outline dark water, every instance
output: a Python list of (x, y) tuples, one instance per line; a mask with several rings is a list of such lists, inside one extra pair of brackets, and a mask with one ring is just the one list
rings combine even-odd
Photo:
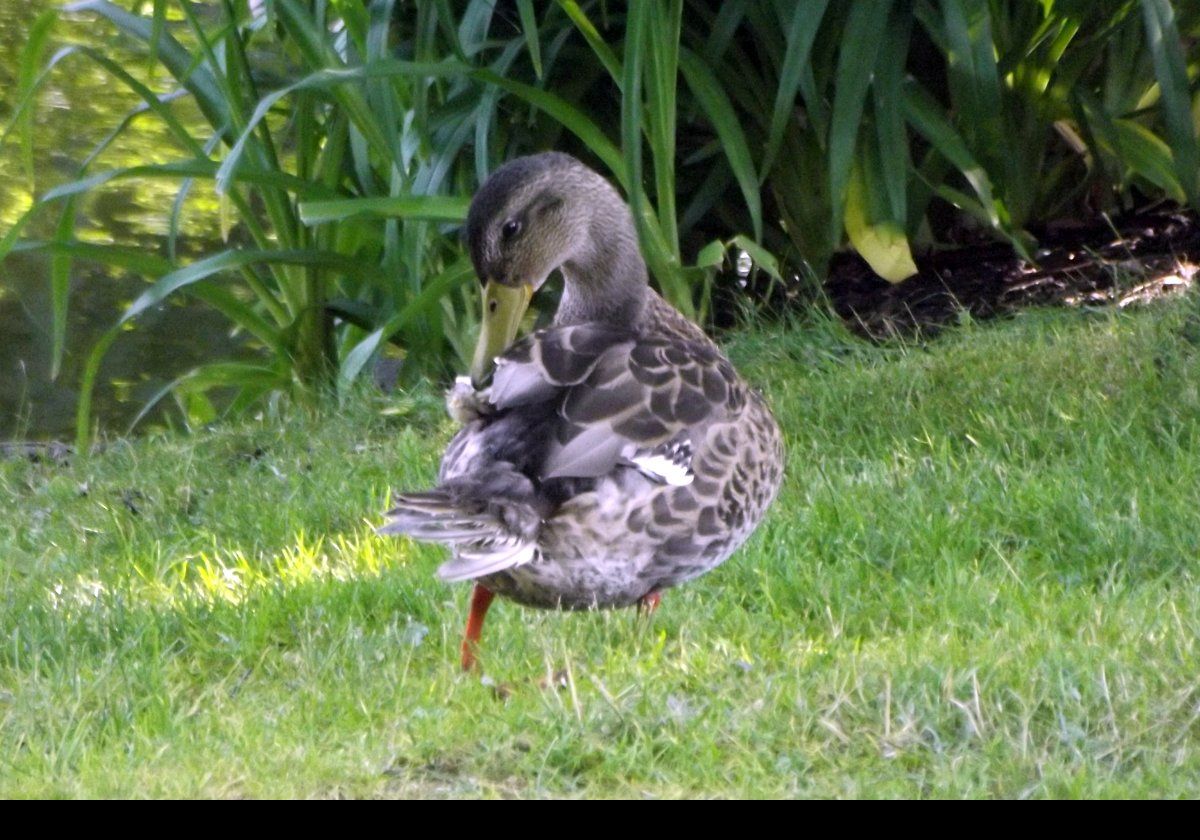
[[(66, 354), (59, 377), (51, 381), (51, 318), (48, 256), (16, 252), (0, 264), (0, 440), (69, 437), (72, 433), (80, 376), (93, 342), (146, 286), (150, 278), (92, 263), (76, 262), (73, 267)], [(80, 165), (98, 142), (136, 106), (138, 99), (81, 56), (73, 56), (58, 65), (39, 98), (35, 122), (34, 183), (30, 185), (18, 136), (12, 134), (0, 150), (0, 236), (4, 235), (37, 194), (77, 177)], [(121, 433), (154, 393), (201, 362), (247, 353), (241, 341), (219, 315), (180, 297), (144, 315), (115, 341), (102, 368), (93, 411), (103, 430)], [(76, 237), (82, 240), (127, 244), (166, 255), (169, 216), (179, 183), (128, 180), (107, 184), (81, 202)], [(15, 105), (19, 58), (29, 28), (41, 12), (61, 4), (56, 0), (0, 0), (0, 126), (7, 125)], [(142, 117), (88, 170), (89, 174), (126, 166), (183, 157), (153, 117)], [(205, 185), (196, 185), (186, 206), (176, 253), (184, 260), (221, 247), (216, 199)], [(144, 75), (136, 60), (115, 49), (105, 24), (84, 18), (59, 22), (58, 34), (90, 40)], [(50, 208), (25, 228), (28, 239), (50, 239), (58, 220), (58, 208)], [(167, 423), (177, 412), (169, 399), (142, 423)], [(170, 90), (162, 72), (154, 81), (158, 90)], [(45, 53), (48, 59), (64, 40), (61, 36)], [(187, 103), (180, 103), (180, 114), (186, 117)]]

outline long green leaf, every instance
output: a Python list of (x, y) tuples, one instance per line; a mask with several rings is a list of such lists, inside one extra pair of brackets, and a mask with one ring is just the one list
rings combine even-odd
[[(747, 5), (752, 0), (723, 0), (710, 32), (704, 44), (703, 53), (708, 60), (715, 62), (720, 60), (727, 50), (744, 18)], [(801, 8), (804, 4), (796, 3), (797, 7)]]
[(537, 78), (541, 79), (543, 74), (539, 35), (536, 14), (531, 0), (518, 0), (517, 5), (525, 40)]
[[(29, 30), (26, 43), (20, 54), (17, 85), (18, 100), (32, 97), (37, 86), (37, 80), (43, 55), (58, 18), (58, 10), (51, 9), (40, 14)], [(31, 191), (36, 191), (34, 155), (34, 115), (32, 109), (25, 109), (18, 121), (21, 127), (22, 155), (26, 178)]]
[[(194, 178), (215, 179), (219, 165), (209, 159), (181, 160), (163, 164), (153, 164), (134, 166), (111, 170), (61, 184), (49, 190), (38, 199), (42, 204), (86, 193), (112, 181), (131, 179), (181, 179)], [(335, 191), (319, 183), (301, 179), (282, 171), (263, 171), (251, 168), (241, 168), (237, 175), (237, 180), (256, 185), (276, 187), (294, 193), (301, 198), (328, 199), (336, 195)]]
[(302, 202), (299, 206), (300, 219), (307, 225), (336, 222), (362, 215), (389, 218), (403, 218), (455, 222), (465, 220), (469, 206), (469, 199), (463, 197), (435, 195), (406, 195), (402, 196), (357, 198)]
[(840, 241), (843, 225), (843, 214), (852, 162), (858, 146), (858, 138), (863, 112), (880, 42), (884, 37), (893, 0), (878, 0), (878, 2), (853, 4), (841, 36), (836, 75), (836, 84), (828, 144), (829, 154), (829, 183), (831, 207), (830, 241), (834, 243)]
[(604, 133), (597, 124), (581, 110), (557, 95), (500, 76), (488, 70), (473, 70), (471, 76), (483, 82), (494, 85), (514, 95), (546, 113), (578, 137), (596, 157), (600, 159), (628, 193), (632, 185), (621, 151)]
[(14, 250), (19, 247), (21, 234), (37, 209), (36, 205), (21, 215), (0, 240), (0, 264)]
[(1186, 201), (1186, 196), (1177, 176), (1170, 147), (1148, 129), (1133, 120), (1112, 118), (1104, 112), (1102, 105), (1085, 91), (1077, 91), (1076, 96), (1081, 105), (1086, 127), (1099, 145), (1099, 153), (1114, 160), (1118, 167), (1147, 180), (1176, 201)]
[[(65, 349), (65, 345), (72, 260), (71, 253), (64, 251), (57, 251), (51, 258), (50, 280), (52, 307), (52, 347), (50, 379), (57, 379)], [(67, 243), (73, 238), (76, 221), (76, 202), (72, 199), (67, 202), (62, 211), (55, 235), (55, 243)]]
[[(657, 226), (657, 219), (646, 220), (650, 214), (643, 195), (643, 174), (642, 133), (644, 118), (642, 87), (646, 55), (651, 47), (649, 29), (651, 15), (655, 13), (658, 0), (646, 0), (632, 5), (627, 19), (623, 71), (621, 83), (621, 133), (624, 164), (629, 180), (628, 198), (633, 215), (640, 228), (648, 224)], [(642, 240), (648, 239), (648, 235), (642, 232)]]
[(265, 319), (250, 305), (242, 300), (228, 289), (212, 281), (193, 284), (189, 289), (189, 294), (220, 312), (233, 324), (252, 335), (264, 344), (272, 353), (276, 359), (286, 358), (288, 353), (281, 331)]
[(167, 31), (155, 33), (152, 19), (130, 13), (107, 0), (82, 0), (64, 7), (66, 11), (74, 13), (89, 11), (102, 15), (125, 34), (147, 45), (153, 40), (156, 44), (160, 61), (177, 81), (192, 93), (206, 118), (213, 126), (228, 128), (232, 123), (228, 104), (216, 80), (208, 68), (194, 63), (192, 54)]
[(1002, 225), (988, 174), (974, 158), (963, 139), (949, 122), (938, 104), (917, 82), (911, 80), (904, 85), (904, 101), (905, 113), (910, 124), (921, 135), (962, 173), (975, 192), (988, 224), (995, 229), (1000, 229)]
[(607, 71), (613, 82), (619, 87), (623, 84), (624, 72), (620, 61), (575, 0), (558, 0), (560, 6), (583, 36), (601, 63)]
[(808, 66), (811, 49), (820, 25), (824, 18), (828, 0), (816, 0), (810, 3), (796, 3), (786, 36), (786, 52), (773, 107), (766, 148), (760, 168), (759, 182), (764, 183), (777, 156), (789, 120), (791, 119), (804, 70)]
[(323, 267), (344, 273), (363, 272), (367, 270), (360, 262), (341, 254), (301, 251), (229, 250), (197, 261), (163, 276), (131, 303), (121, 317), (119, 323), (124, 324), (151, 307), (156, 305), (178, 290), (222, 272), (257, 263)]
[(1197, 139), (1196, 123), (1192, 115), (1191, 97), (1189, 91), (1188, 68), (1179, 31), (1175, 21), (1175, 11), (1169, 0), (1141, 0), (1144, 22), (1149, 49), (1162, 94), (1162, 114), (1171, 143), (1177, 177), (1193, 209), (1200, 209), (1200, 143)]
[(406, 304), (401, 310), (390, 317), (379, 330), (384, 341), (410, 325), (414, 320), (426, 316), (437, 304), (442, 297), (455, 288), (471, 279), (474, 275), (474, 270), (469, 260), (463, 258), (452, 265), (425, 285), (423, 289)]
[(174, 270), (175, 264), (143, 248), (100, 243), (59, 240), (50, 241), (26, 240), (13, 244), (12, 251), (17, 252), (48, 253), (52, 256), (66, 256), (76, 260), (90, 261), (117, 267), (146, 276), (156, 277)]
[(689, 86), (721, 140), (727, 160), (743, 195), (751, 220), (756, 240), (761, 240), (763, 230), (761, 199), (756, 171), (743, 128), (739, 119), (723, 88), (707, 64), (687, 48), (681, 48), (680, 53), (680, 67)]
[[(676, 146), (678, 58), (680, 43), (683, 4), (682, 0), (666, 0), (667, 8), (649, 19), (648, 36), (653, 47), (648, 54), (649, 81), (646, 100), (649, 123), (649, 137), (655, 180), (656, 215), (674, 262), (680, 262), (676, 206)], [(683, 290), (679, 290), (675, 296), (682, 297)]]
[(987, 168), (993, 180), (1007, 187), (1011, 179), (1007, 173), (1020, 171), (1011, 165), (1012, 155), (1006, 153), (1003, 123), (1004, 109), (988, 0), (944, 0), (941, 4), (947, 45), (948, 80), (959, 124), (967, 144)]
[(282, 386), (286, 381), (280, 370), (258, 363), (233, 361), (208, 363), (196, 368), (175, 381), (175, 388), (202, 392), (217, 388), (234, 388), (255, 387), (264, 389)]
[(159, 43), (166, 24), (166, 12), (167, 0), (154, 0), (152, 12), (152, 23), (149, 41), (149, 48), (147, 64), (149, 73), (153, 78), (158, 66)]
[(908, 55), (911, 15), (902, 8), (893, 10), (889, 31), (880, 48), (872, 90), (873, 115), (878, 155), (873, 156), (879, 162), (878, 171), (883, 184), (867, 184), (872, 190), (881, 187), (888, 200), (889, 212), (886, 218), (904, 228), (907, 221), (907, 183), (909, 175), (910, 162), (902, 93), (902, 82)]
[(383, 340), (383, 328), (379, 328), (369, 334), (359, 342), (344, 356), (339, 367), (337, 378), (337, 386), (339, 394), (344, 394), (374, 354)]
[[(169, 97), (160, 97), (131, 75), (117, 62), (105, 55), (91, 48), (73, 47), (59, 50), (37, 81), (39, 86), (55, 64), (71, 55), (82, 54), (102, 67), (137, 94), (146, 107), (162, 119), (176, 139), (199, 160), (208, 155), (175, 116), (168, 105)], [(265, 246), (269, 240), (258, 220), (257, 214), (236, 190), (231, 196), (247, 228), (257, 243)], [(117, 20), (128, 24), (130, 34), (137, 35), (142, 20), (104, 3), (87, 3), (86, 7), (102, 7), (113, 14)], [(175, 74), (188, 78), (201, 70), (191, 67), (179, 68), (186, 58), (177, 42), (168, 48)], [(227, 123), (214, 123), (218, 136), (224, 136), (228, 129)], [(32, 98), (28, 96), (22, 99), (17, 109), (18, 115)], [(68, 194), (64, 190), (52, 191), (55, 198)], [(194, 87), (188, 90), (196, 97), (198, 90)]]
[(42, 86), (50, 77), (56, 65), (78, 52), (77, 47), (65, 47), (55, 52), (51, 58), (32, 80), (25, 85), (23, 92), (20, 87), (14, 102), (8, 103), (9, 112), (8, 119), (0, 133), (0, 147), (4, 146), (13, 131), (22, 132), (27, 119), (32, 119), (32, 113), (36, 98)]
[(218, 362), (199, 367), (169, 382), (153, 394), (142, 406), (127, 426), (125, 434), (129, 435), (166, 395), (184, 389), (203, 390), (215, 387), (236, 388), (244, 392), (248, 391), (259, 394), (284, 387), (287, 383), (286, 374), (278, 369), (250, 362)]
[(120, 326), (118, 325), (107, 330), (93, 346), (89, 354), (81, 377), (79, 397), (76, 408), (76, 434), (75, 445), (76, 453), (81, 457), (86, 457), (90, 452), (91, 420), (91, 408), (95, 385), (103, 359), (120, 332)]

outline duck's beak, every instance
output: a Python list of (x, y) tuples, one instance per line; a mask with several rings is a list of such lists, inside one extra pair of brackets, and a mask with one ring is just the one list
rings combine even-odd
[(473, 385), (478, 389), (491, 372), (495, 357), (503, 353), (514, 341), (523, 316), (528, 307), (534, 291), (532, 284), (522, 283), (514, 287), (505, 285), (490, 279), (484, 286), (481, 331), (472, 362), (470, 373)]

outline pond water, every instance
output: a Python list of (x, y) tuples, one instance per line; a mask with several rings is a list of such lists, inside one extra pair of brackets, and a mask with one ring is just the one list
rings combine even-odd
[[(0, 440), (66, 438), (72, 434), (81, 371), (95, 341), (146, 286), (148, 278), (93, 263), (75, 262), (71, 274), (66, 353), (59, 376), (51, 381), (51, 309), (48, 256), (15, 252), (0, 264)], [(39, 97), (35, 123), (32, 185), (19, 138), (12, 134), (0, 149), (0, 238), (25, 211), (34, 196), (78, 176), (79, 167), (97, 143), (135, 107), (138, 99), (78, 54), (59, 63)], [(202, 361), (247, 354), (244, 343), (218, 314), (181, 297), (145, 314), (117, 339), (106, 358), (94, 398), (94, 416), (103, 430), (121, 434), (154, 393)], [(170, 212), (178, 185), (129, 180), (107, 185), (81, 202), (77, 231), (79, 239), (123, 243), (166, 255)], [(0, 0), (0, 126), (7, 125), (16, 103), (19, 60), (31, 25), (43, 11), (60, 5), (59, 0)], [(88, 171), (92, 173), (137, 163), (165, 161), (177, 155), (155, 120), (138, 120)], [(197, 255), (221, 247), (216, 199), (198, 184), (189, 195), (176, 248), (180, 256)], [(113, 55), (110, 35), (101, 22), (59, 21), (72, 38), (94, 37)], [(59, 213), (53, 208), (26, 227), (26, 238), (51, 239)], [(168, 398), (142, 423), (167, 423), (176, 412)], [(53, 55), (59, 42), (53, 42), (45, 57)]]

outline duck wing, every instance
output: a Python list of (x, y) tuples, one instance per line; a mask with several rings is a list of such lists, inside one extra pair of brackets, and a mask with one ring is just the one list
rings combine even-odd
[(544, 432), (548, 438), (536, 462), (525, 467), (538, 480), (606, 475), (620, 464), (635, 467), (656, 481), (678, 485), (689, 484), (694, 443), (707, 425), (736, 413), (744, 391), (730, 364), (709, 341), (676, 336), (641, 337), (598, 325), (579, 325), (538, 330), (499, 357), (489, 399), (501, 413), (540, 403), (556, 414)]

